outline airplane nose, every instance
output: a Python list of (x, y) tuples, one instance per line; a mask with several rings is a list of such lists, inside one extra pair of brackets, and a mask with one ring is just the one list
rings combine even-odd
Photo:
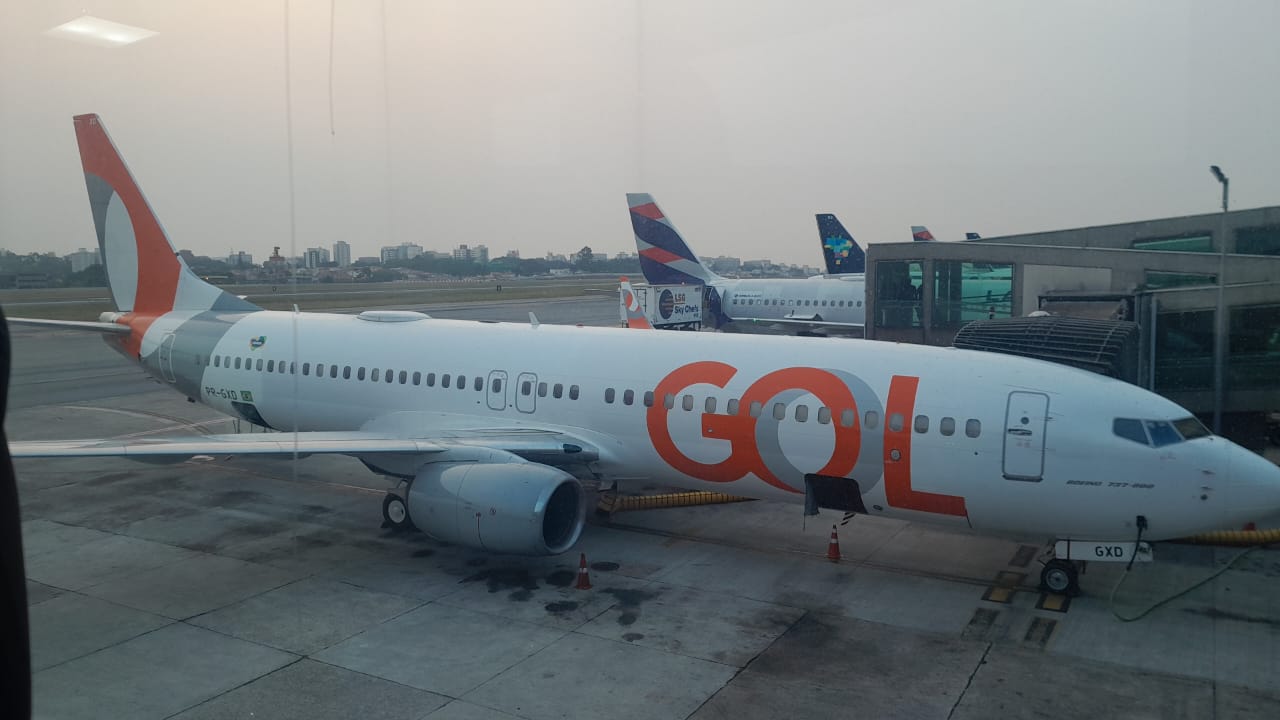
[(1230, 513), (1233, 518), (1241, 518), (1240, 524), (1257, 523), (1261, 526), (1264, 519), (1271, 518), (1273, 524), (1280, 515), (1280, 467), (1263, 457), (1237, 445), (1231, 444), (1228, 451), (1229, 477), (1229, 499)]

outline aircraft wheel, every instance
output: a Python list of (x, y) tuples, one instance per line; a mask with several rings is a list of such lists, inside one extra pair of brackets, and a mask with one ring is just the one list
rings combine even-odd
[(403, 497), (394, 493), (388, 493), (384, 498), (382, 505), (382, 511), (384, 519), (383, 527), (399, 530), (404, 530), (412, 528), (413, 524), (409, 516), (407, 505)]
[(1041, 574), (1041, 588), (1046, 591), (1061, 595), (1074, 596), (1079, 593), (1078, 574), (1076, 566), (1069, 561), (1056, 558), (1047, 562)]

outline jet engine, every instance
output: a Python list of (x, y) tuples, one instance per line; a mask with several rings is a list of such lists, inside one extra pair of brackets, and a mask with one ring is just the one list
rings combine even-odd
[(549, 466), (523, 460), (502, 452), (514, 462), (435, 462), (422, 467), (409, 487), (406, 499), (410, 518), (419, 529), (440, 540), (497, 553), (524, 555), (553, 555), (568, 551), (577, 541), (585, 524), (586, 494), (580, 483), (570, 474)]

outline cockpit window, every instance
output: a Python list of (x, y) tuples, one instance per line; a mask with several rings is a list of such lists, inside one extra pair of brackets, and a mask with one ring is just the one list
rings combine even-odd
[(1150, 443), (1141, 421), (1136, 419), (1118, 418), (1113, 420), (1113, 433), (1118, 436), (1145, 445), (1149, 445)]
[(1172, 421), (1173, 425), (1183, 438), (1187, 440), (1210, 436), (1211, 432), (1195, 417), (1187, 417)]
[(1159, 447), (1182, 442), (1182, 437), (1168, 421), (1148, 420), (1144, 423), (1151, 438), (1152, 443), (1155, 447)]

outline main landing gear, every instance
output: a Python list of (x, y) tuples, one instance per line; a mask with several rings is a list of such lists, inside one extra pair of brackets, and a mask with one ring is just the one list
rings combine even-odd
[(1042, 590), (1060, 595), (1075, 596), (1079, 594), (1079, 575), (1077, 562), (1054, 557), (1044, 562), (1040, 583)]
[(412, 529), (414, 526), (410, 517), (405, 496), (397, 492), (388, 492), (382, 503), (382, 512), (384, 520), (382, 527), (399, 531)]

